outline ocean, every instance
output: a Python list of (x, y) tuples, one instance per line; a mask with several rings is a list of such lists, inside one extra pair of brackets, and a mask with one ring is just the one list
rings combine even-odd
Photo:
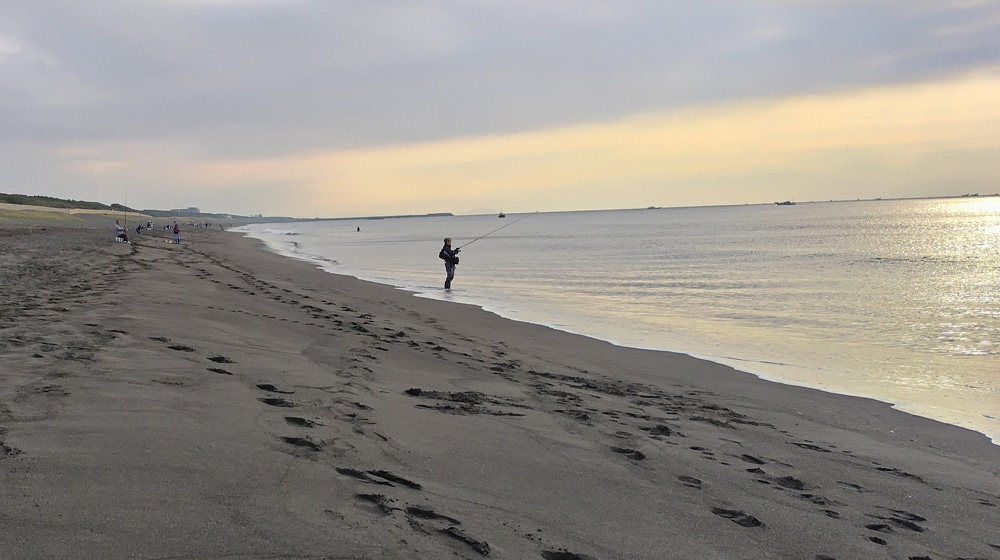
[[(282, 255), (310, 261), (330, 272), (395, 286), (423, 297), (478, 306), (507, 318), (545, 325), (626, 346), (680, 352), (727, 365), (775, 381), (886, 401), (905, 411), (978, 431), (1000, 444), (1000, 197), (964, 197), (945, 199), (838, 202), (519, 214), (340, 220), (248, 225), (239, 229)], [(437, 255), (446, 236), (463, 249), (452, 291), (443, 291), (444, 267)]]

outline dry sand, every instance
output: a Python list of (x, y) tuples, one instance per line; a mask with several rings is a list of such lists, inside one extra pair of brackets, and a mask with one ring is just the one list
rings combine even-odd
[(327, 273), (266, 252), (257, 242), (233, 233), (184, 230), (181, 245), (167, 244), (165, 232), (139, 237), (134, 244), (113, 243), (110, 222), (99, 227), (0, 221), (0, 558), (150, 559), (315, 558), (704, 559), (1000, 559), (1000, 449), (979, 434), (899, 412), (882, 403), (776, 384), (684, 355), (627, 349), (537, 326), (505, 320), (475, 308), (421, 299), (402, 291)]

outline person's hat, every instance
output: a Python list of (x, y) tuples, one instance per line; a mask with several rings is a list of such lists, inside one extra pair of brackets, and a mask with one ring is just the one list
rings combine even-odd
[(445, 239), (444, 237), (444, 242), (448, 242), (452, 240), (450, 237), (446, 237)]

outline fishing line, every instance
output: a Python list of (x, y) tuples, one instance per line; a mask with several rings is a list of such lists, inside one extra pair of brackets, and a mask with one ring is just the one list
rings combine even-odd
[(501, 227), (489, 232), (466, 243), (456, 248), (456, 250), (460, 249), (488, 236), (501, 230), (505, 228), (515, 224), (524, 219), (532, 215), (533, 214), (526, 214), (520, 218)]

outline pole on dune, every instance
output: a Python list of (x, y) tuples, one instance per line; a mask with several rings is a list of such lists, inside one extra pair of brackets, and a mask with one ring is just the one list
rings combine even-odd
[(499, 231), (505, 228), (515, 224), (520, 221), (532, 215), (533, 214), (527, 214), (520, 218), (501, 227), (489, 232), (466, 243), (456, 248), (456, 251), (490, 235)]

